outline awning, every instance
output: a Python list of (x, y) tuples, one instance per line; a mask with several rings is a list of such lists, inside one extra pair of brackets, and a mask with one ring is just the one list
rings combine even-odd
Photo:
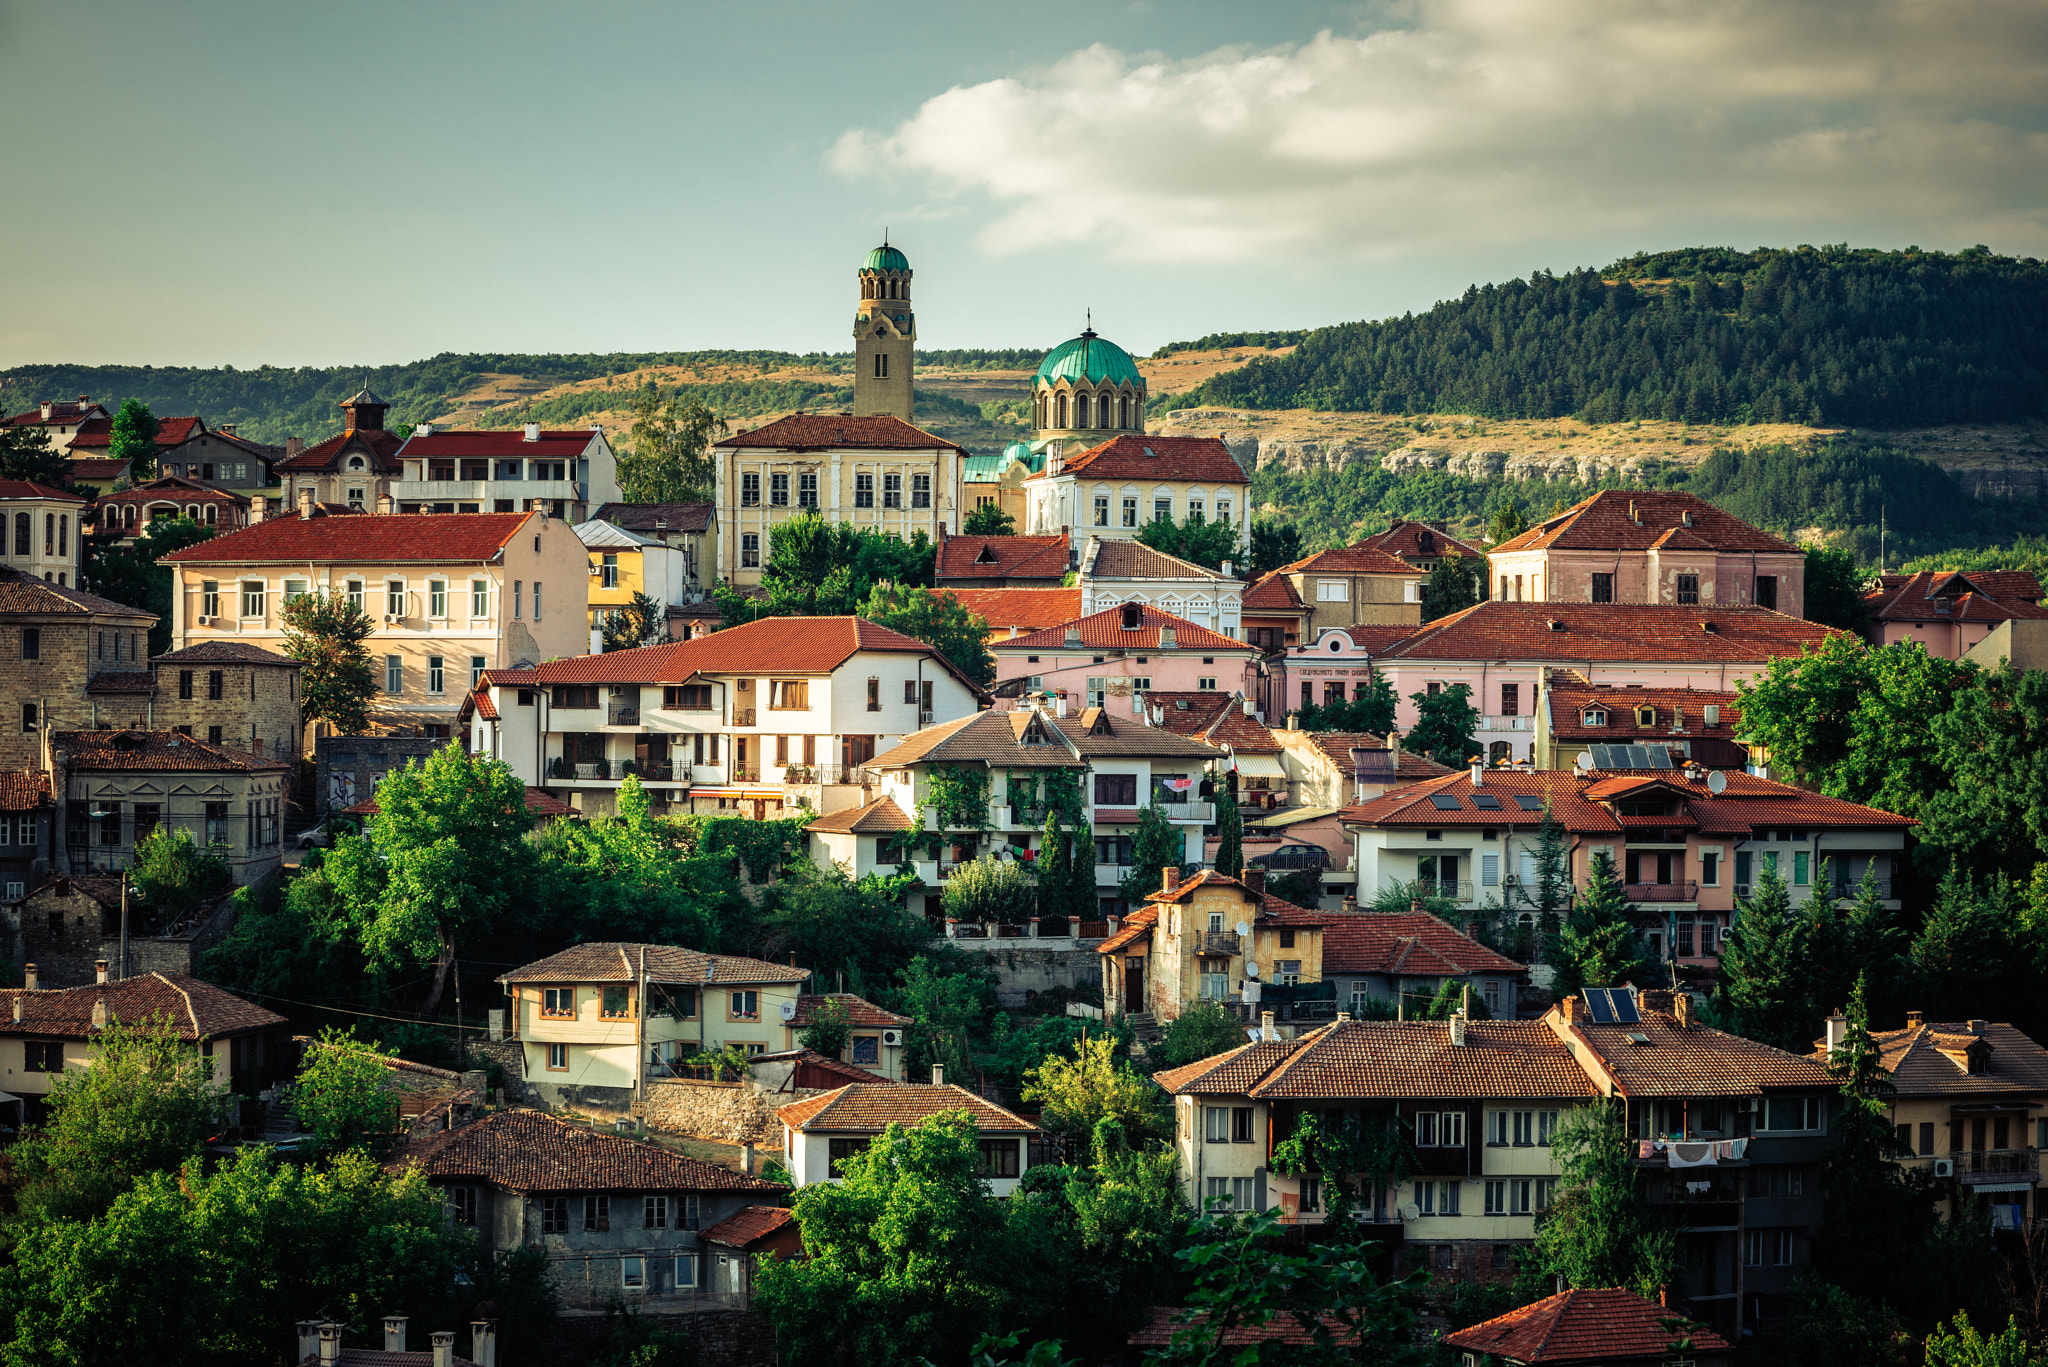
[(1979, 1194), (2002, 1193), (2020, 1193), (2033, 1191), (2035, 1183), (2023, 1183), (1991, 1184), (1970, 1184), (1967, 1189)]
[(1276, 756), (1260, 754), (1251, 755), (1233, 754), (1231, 761), (1242, 775), (1286, 778), (1286, 770)]
[(1290, 810), (1244, 822), (1246, 829), (1257, 829), (1276, 830), (1298, 823), (1333, 815), (1341, 809), (1331, 807), (1319, 807)]

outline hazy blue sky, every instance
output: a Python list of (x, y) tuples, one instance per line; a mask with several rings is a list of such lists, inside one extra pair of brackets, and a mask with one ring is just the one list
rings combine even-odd
[(799, 4), (485, 3), (264, 0), (0, 0), (0, 113), (13, 167), (0, 236), (10, 277), (0, 315), (0, 365), (32, 361), (216, 364), (393, 362), (439, 352), (848, 347), (856, 264), (886, 226), (916, 267), (921, 342), (930, 347), (1048, 345), (1075, 331), (1091, 305), (1100, 330), (1134, 350), (1222, 329), (1301, 326), (1421, 308), (1471, 282), (1606, 261), (1642, 247), (1839, 241), (2048, 254), (2048, 8), (2032, 1), (1806, 0), (1403, 0), (1394, 4), (1270, 3)]

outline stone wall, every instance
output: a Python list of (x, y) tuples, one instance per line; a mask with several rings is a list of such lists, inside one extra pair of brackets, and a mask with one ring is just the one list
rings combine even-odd
[[(71, 622), (43, 614), (0, 614), (0, 696), (9, 699), (5, 725), (0, 727), (0, 768), (17, 772), (42, 766), (40, 727), (23, 727), (22, 705), (36, 704), (38, 721), (54, 731), (88, 730), (97, 725), (126, 725), (142, 710), (133, 694), (118, 702), (89, 697), (85, 688), (98, 673), (143, 672), (128, 643), (144, 641), (152, 616), (138, 610), (117, 615), (87, 615)], [(126, 658), (117, 662), (97, 650), (99, 639), (119, 636)], [(24, 659), (22, 630), (38, 631), (36, 659)]]
[(750, 1083), (711, 1082), (686, 1079), (651, 1079), (646, 1082), (642, 1117), (649, 1128), (730, 1145), (751, 1144), (780, 1151), (782, 1143), (781, 1125), (774, 1112), (779, 1107), (824, 1094), (823, 1090), (798, 1088), (770, 1093)]
[(470, 1068), (482, 1070), (494, 1061), (501, 1068), (506, 1102), (518, 1103), (526, 1101), (523, 1046), (518, 1039), (500, 1040), (470, 1040), (465, 1042), (466, 1062)]
[(316, 742), (315, 790), (307, 806), (316, 811), (335, 812), (374, 796), (376, 783), (389, 771), (403, 767), (408, 760), (428, 758), (443, 742), (421, 737), (375, 736), (322, 736)]
[[(157, 690), (153, 704), (153, 725), (157, 730), (188, 726), (195, 737), (206, 740), (215, 726), (221, 729), (222, 743), (269, 757), (297, 758), (300, 732), (298, 688), (300, 671), (296, 666), (255, 664), (247, 662), (194, 660), (152, 664)], [(217, 672), (222, 676), (221, 698), (210, 698), (210, 674)], [(181, 697), (183, 673), (191, 673), (191, 697)]]
[(1087, 985), (1100, 986), (1102, 968), (1096, 940), (1043, 941), (1028, 938), (1000, 939), (961, 939), (950, 942), (960, 949), (981, 955), (987, 967), (997, 975), (996, 993), (999, 1003), (1007, 1008), (1027, 1006), (1037, 993), (1056, 987), (1075, 988)]

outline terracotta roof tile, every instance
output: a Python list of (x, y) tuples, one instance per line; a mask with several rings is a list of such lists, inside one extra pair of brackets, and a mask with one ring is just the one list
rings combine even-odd
[(469, 703), (474, 708), (476, 715), (486, 720), (500, 720), (500, 713), (489, 691), (479, 686), (469, 694)]
[[(1212, 748), (1162, 728), (1148, 727), (1136, 718), (1113, 718), (1092, 707), (1077, 717), (1058, 718), (1027, 710), (1005, 712), (988, 711), (916, 732), (868, 763), (875, 769), (903, 768), (922, 762), (975, 763), (1016, 767), (1080, 767), (1091, 758), (1111, 756), (1146, 756), (1203, 760), (1214, 757)], [(1032, 726), (1045, 740), (1025, 745), (1019, 738)]]
[(662, 531), (697, 533), (709, 531), (716, 505), (709, 503), (645, 503), (607, 502), (599, 507), (593, 517), (630, 530), (646, 533)]
[(1122, 624), (1125, 604), (1108, 608), (1026, 636), (990, 643), (992, 652), (1034, 652), (1065, 647), (1067, 627), (1077, 628), (1082, 646), (1162, 651), (1160, 633), (1163, 627), (1176, 631), (1175, 650), (1200, 653), (1251, 652), (1253, 648), (1148, 604), (1139, 604), (1139, 628), (1125, 631)]
[(345, 561), (377, 564), (491, 562), (537, 513), (504, 513), (301, 517), (289, 512), (162, 557), (165, 562), (187, 564), (323, 563)]
[(1421, 626), (1407, 639), (1389, 646), (1380, 658), (1389, 663), (1407, 660), (1500, 660), (1572, 662), (1643, 661), (1698, 663), (1704, 661), (1759, 661), (1800, 655), (1802, 648), (1818, 648), (1829, 636), (1847, 634), (1820, 624), (1754, 606), (1505, 602), (1489, 601)]
[(798, 451), (844, 449), (919, 450), (949, 449), (966, 454), (957, 444), (916, 427), (892, 415), (858, 417), (846, 414), (795, 414), (715, 443), (717, 447), (733, 449), (765, 449)]
[(877, 1085), (850, 1085), (824, 1095), (780, 1108), (777, 1114), (784, 1124), (798, 1131), (832, 1133), (879, 1133), (893, 1122), (913, 1126), (933, 1115), (966, 1109), (984, 1133), (1037, 1133), (1037, 1128), (1016, 1115), (959, 1086), (900, 1083), (885, 1083)]
[(0, 771), (0, 812), (16, 813), (37, 811), (50, 805), (49, 776), (46, 771)]
[(1395, 556), (1360, 543), (1352, 546), (1317, 552), (1281, 568), (1281, 574), (1357, 574), (1364, 573), (1397, 574), (1412, 578), (1420, 574), (1416, 568)]
[(807, 970), (735, 955), (710, 955), (674, 946), (620, 942), (592, 942), (572, 947), (509, 972), (496, 980), (502, 984), (604, 982), (632, 981), (638, 974), (643, 948), (649, 980), (666, 984), (697, 985), (720, 983), (798, 983), (811, 976)]
[(1097, 953), (1105, 955), (1113, 954), (1142, 939), (1149, 939), (1150, 930), (1157, 923), (1157, 909), (1148, 906), (1133, 911), (1124, 918), (1116, 933), (1102, 941), (1097, 947)]
[[(1572, 1289), (1447, 1335), (1444, 1341), (1454, 1348), (1539, 1367), (1550, 1364), (1611, 1363), (1636, 1359), (1666, 1360), (1677, 1337), (1663, 1322), (1686, 1317), (1672, 1310), (1619, 1289)], [(1695, 1353), (1723, 1354), (1731, 1351), (1731, 1344), (1708, 1327), (1688, 1331)]]
[(101, 485), (126, 477), (132, 464), (131, 460), (124, 458), (80, 456), (72, 459), (69, 470), (70, 477), (74, 480), (93, 485)]
[(1154, 1081), (1172, 1095), (1244, 1095), (1288, 1056), (1307, 1045), (1307, 1037), (1290, 1040), (1253, 1041), (1237, 1048), (1181, 1067), (1154, 1073)]
[[(58, 989), (0, 989), (0, 1035), (34, 1035), (86, 1040), (93, 1032), (92, 1018), (97, 1002), (106, 1001), (108, 1018), (133, 1025), (156, 1018), (167, 1018), (178, 1039), (195, 1040), (287, 1025), (285, 1018), (188, 975), (157, 972), (121, 979), (104, 984)], [(18, 1023), (12, 1019), (13, 1003), (19, 1000), (24, 1014)]]
[(1525, 973), (1526, 967), (1489, 949), (1429, 914), (1360, 912), (1325, 915), (1323, 942), (1324, 975), (1402, 971), (1418, 947), (1457, 973)]
[(1688, 531), (1703, 545), (1720, 551), (1799, 553), (1799, 548), (1747, 524), (1693, 494), (1680, 492), (1609, 490), (1598, 493), (1493, 549), (1493, 554), (1546, 549), (1647, 550), (1673, 529), (1682, 527), (1685, 516), (1692, 520)]
[(1007, 577), (1062, 578), (1069, 568), (1069, 541), (1066, 533), (1046, 536), (947, 536), (938, 552), (935, 573), (938, 588), (946, 588), (945, 580)]
[(155, 692), (155, 679), (153, 674), (147, 671), (134, 672), (105, 672), (95, 675), (87, 685), (86, 692), (89, 696), (129, 695), (147, 695)]
[(1259, 578), (1243, 595), (1241, 601), (1242, 611), (1248, 613), (1256, 611), (1279, 612), (1301, 611), (1303, 603), (1291, 580), (1282, 571), (1274, 570)]
[(944, 592), (949, 594), (971, 613), (982, 618), (992, 633), (1006, 632), (1013, 627), (1024, 633), (1058, 625), (1081, 615), (1082, 591), (1078, 588), (1027, 587), (1021, 588), (957, 588), (942, 586)]
[[(1388, 745), (1386, 737), (1375, 733), (1311, 732), (1315, 745), (1346, 774), (1351, 773), (1354, 766), (1352, 748), (1386, 751)], [(1411, 782), (1441, 777), (1461, 772), (1439, 763), (1420, 753), (1403, 749), (1394, 770), (1398, 780)]]
[(359, 453), (364, 456), (369, 473), (398, 474), (403, 473), (403, 465), (395, 457), (405, 441), (405, 435), (377, 429), (365, 429), (343, 432), (301, 451), (298, 455), (276, 463), (277, 471), (309, 472), (341, 469), (344, 457)]
[(2043, 590), (2033, 574), (2015, 571), (1930, 571), (1907, 575), (1882, 575), (1878, 588), (1862, 596), (1867, 612), (1878, 621), (1962, 621), (1997, 622), (2006, 620), (2048, 618), (2048, 610), (2038, 606)]
[(1451, 536), (1439, 527), (1423, 522), (1397, 520), (1386, 531), (1370, 536), (1355, 544), (1363, 548), (1382, 551), (1406, 560), (1437, 560), (1446, 558), (1483, 559), (1486, 554), (1476, 547)]
[(81, 503), (86, 502), (83, 496), (33, 481), (10, 479), (0, 479), (0, 500), (16, 499)]
[(73, 771), (111, 772), (263, 771), (289, 769), (292, 763), (285, 758), (261, 756), (165, 730), (106, 730), (86, 732), (58, 732), (51, 735), (53, 749), (63, 752), (65, 766)]
[(303, 669), (303, 664), (287, 656), (248, 643), (228, 641), (205, 641), (151, 658), (150, 664), (239, 663), (284, 668)]
[(1195, 580), (1228, 585), (1237, 581), (1193, 562), (1159, 551), (1134, 540), (1091, 539), (1090, 550), (1084, 554), (1081, 570), (1084, 575), (1099, 579)]
[(1168, 437), (1125, 433), (1064, 460), (1059, 476), (1052, 475), (1050, 461), (1045, 469), (1027, 477), (1027, 481), (1072, 475), (1085, 479), (1164, 479), (1221, 484), (1249, 484), (1249, 478), (1221, 440), (1213, 437)]
[(1343, 1021), (1304, 1036), (1305, 1047), (1290, 1055), (1247, 1090), (1250, 1095), (1275, 1098), (1567, 1098), (1596, 1096), (1597, 1088), (1554, 1032), (1542, 1021), (1471, 1021), (1466, 1024), (1466, 1044), (1452, 1044), (1449, 1021)]
[(1180, 735), (1189, 736), (1219, 747), (1228, 744), (1234, 753), (1278, 754), (1281, 748), (1270, 729), (1244, 712), (1242, 695), (1212, 690), (1189, 692), (1150, 692), (1145, 698), (1162, 709), (1161, 727)]
[(914, 827), (911, 819), (889, 796), (885, 795), (860, 807), (846, 809), (823, 816), (804, 827), (808, 831), (834, 833), (874, 833), (910, 830)]
[[(1555, 738), (1624, 743), (1652, 739), (1659, 741), (1716, 736), (1733, 741), (1741, 728), (1740, 699), (1738, 693), (1686, 688), (1651, 688), (1559, 683), (1553, 680), (1545, 691), (1545, 701), (1550, 711), (1550, 732)], [(1583, 720), (1588, 708), (1606, 711), (1606, 726), (1587, 726)], [(1639, 726), (1635, 709), (1649, 706), (1657, 712), (1652, 726)], [(1705, 728), (1703, 708), (1709, 704), (1720, 708), (1717, 727)], [(1682, 712), (1687, 736), (1674, 737), (1671, 730), (1678, 712)]]
[(679, 683), (701, 673), (760, 675), (776, 673), (828, 674), (859, 652), (922, 653), (974, 688), (944, 656), (923, 642), (856, 616), (830, 617), (769, 617), (693, 639), (548, 662), (534, 671), (538, 684), (593, 682)]
[(438, 429), (428, 434), (407, 435), (399, 452), (400, 459), (432, 459), (541, 457), (556, 460), (578, 459), (594, 440), (602, 440), (602, 433), (589, 428), (540, 430), (538, 440), (528, 441), (523, 427), (510, 429)]
[(796, 1013), (787, 1024), (794, 1028), (805, 1027), (813, 1023), (815, 1011), (825, 1002), (834, 1001), (846, 1006), (849, 1014), (849, 1024), (861, 1027), (898, 1027), (912, 1025), (912, 1018), (891, 1013), (855, 994), (854, 993), (802, 994), (798, 996)]
[(115, 616), (141, 623), (157, 621), (155, 614), (72, 588), (59, 587), (16, 569), (0, 569), (0, 613), (21, 614), (73, 614)]
[(839, 1078), (846, 1082), (865, 1085), (884, 1083), (886, 1079), (868, 1069), (825, 1056), (807, 1047), (751, 1056), (758, 1062), (775, 1061), (795, 1061), (807, 1072), (822, 1073)]
[(703, 1242), (741, 1249), (745, 1249), (789, 1226), (795, 1219), (794, 1212), (785, 1207), (767, 1206), (747, 1206), (701, 1231), (699, 1237)]
[(553, 1192), (717, 1191), (784, 1192), (789, 1188), (677, 1154), (655, 1144), (593, 1130), (534, 1111), (512, 1109), (400, 1147), (385, 1166), (395, 1173), (416, 1165), (430, 1179), (484, 1181), (507, 1190), (528, 1193)]
[[(1958, 1056), (1962, 1047), (1979, 1038), (1972, 1033), (1968, 1022), (1925, 1023), (1894, 1031), (1872, 1032), (1884, 1067), (1892, 1073), (1891, 1082), (1899, 1097), (1984, 1095), (2048, 1091), (2048, 1051), (2008, 1023), (1985, 1022), (1981, 1039), (1990, 1046), (1984, 1072), (1971, 1074)], [(1817, 1061), (1826, 1062), (1824, 1046), (1812, 1055)]]
[[(1698, 1024), (1682, 1029), (1671, 1014), (1650, 1008), (1638, 998), (1640, 1023), (1603, 1025), (1592, 1022), (1581, 1009), (1569, 1028), (1590, 1046), (1626, 1096), (1637, 1097), (1662, 1096), (1748, 1096), (1766, 1089), (1835, 1086), (1822, 1063)], [(1644, 1036), (1647, 1043), (1636, 1043), (1629, 1038), (1632, 1034)]]
[(88, 399), (79, 402), (67, 401), (54, 402), (51, 406), (51, 414), (46, 420), (40, 405), (4, 419), (7, 426), (38, 426), (46, 423), (70, 425), (79, 421), (82, 414), (89, 413), (96, 409), (104, 411), (103, 406)]

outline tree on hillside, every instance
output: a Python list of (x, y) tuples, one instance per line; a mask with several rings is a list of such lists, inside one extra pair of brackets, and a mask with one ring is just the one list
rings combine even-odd
[(945, 881), (943, 895), (945, 913), (950, 919), (979, 924), (1023, 925), (1034, 912), (1037, 902), (1035, 887), (1020, 863), (988, 856), (959, 865)]
[(665, 638), (663, 608), (661, 603), (643, 592), (636, 591), (628, 603), (605, 614), (601, 626), (603, 651), (608, 652), (633, 648), (657, 642)]
[(1405, 748), (1426, 754), (1437, 762), (1454, 768), (1463, 766), (1481, 750), (1475, 736), (1479, 715), (1470, 702), (1470, 685), (1458, 682), (1435, 693), (1420, 692), (1409, 695), (1418, 708), (1419, 717), (1404, 739)]
[(1312, 704), (1297, 711), (1300, 729), (1313, 732), (1366, 732), (1385, 736), (1394, 729), (1399, 701), (1385, 673), (1375, 670), (1369, 680), (1355, 686), (1354, 696), (1347, 700)]
[(136, 845), (129, 887), (136, 902), (149, 909), (157, 927), (164, 929), (185, 923), (235, 886), (233, 878), (222, 850), (200, 850), (188, 828), (159, 825)]
[(131, 461), (130, 478), (136, 482), (154, 478), (156, 470), (156, 438), (160, 425), (147, 404), (131, 398), (124, 401), (112, 422), (109, 449), (110, 458)]
[(1189, 1004), (1167, 1027), (1158, 1051), (1162, 1062), (1168, 1068), (1178, 1067), (1243, 1046), (1247, 1041), (1246, 1026), (1220, 1002), (1204, 998)]
[(1495, 506), (1489, 518), (1485, 538), (1489, 545), (1498, 546), (1519, 536), (1527, 530), (1528, 524), (1524, 508), (1518, 500), (1509, 499)]
[(1061, 833), (1059, 812), (1049, 811), (1046, 817), (1034, 873), (1037, 892), (1037, 915), (1046, 919), (1064, 917), (1072, 914), (1068, 908), (1070, 885), (1070, 838)]
[[(1069, 882), (1066, 900), (1068, 915), (1083, 920), (1096, 920), (1099, 915), (1100, 893), (1097, 881), (1095, 841), (1090, 823), (1083, 822), (1076, 827), (1072, 837), (1069, 865)], [(2048, 906), (2048, 894), (2044, 894), (2043, 903)], [(2044, 935), (2043, 942), (2048, 944), (2048, 935)]]
[(985, 686), (995, 679), (995, 662), (987, 647), (988, 626), (985, 620), (962, 605), (954, 594), (923, 587), (907, 587), (890, 582), (877, 583), (867, 598), (856, 610), (859, 616), (933, 646), (973, 682)]
[(905, 587), (929, 587), (933, 582), (936, 549), (921, 530), (905, 540), (887, 533), (826, 520), (819, 513), (807, 512), (771, 527), (763, 566), (760, 599), (739, 593), (723, 580), (714, 592), (728, 627), (765, 616), (850, 614), (859, 610), (876, 586), (885, 582)]
[(323, 591), (296, 595), (282, 607), (285, 654), (301, 663), (300, 686), (302, 725), (324, 720), (343, 735), (360, 735), (367, 729), (369, 703), (380, 694), (374, 665), (365, 643), (377, 627), (364, 611), (343, 594)]
[(148, 646), (151, 656), (170, 650), (172, 619), (172, 568), (158, 563), (165, 554), (213, 539), (215, 530), (187, 517), (165, 518), (151, 520), (131, 543), (98, 540), (87, 545), (81, 583), (92, 593), (157, 615), (158, 620), (149, 631)]
[(1792, 1052), (1803, 1052), (1817, 1030), (1799, 976), (1802, 929), (1791, 908), (1789, 891), (1776, 869), (1766, 863), (1748, 899), (1738, 898), (1732, 924), (1723, 946), (1712, 1006), (1717, 1023), (1727, 1031)]
[(1804, 614), (1807, 619), (1850, 632), (1861, 632), (1867, 619), (1867, 609), (1862, 598), (1864, 575), (1855, 553), (1846, 547), (1811, 545), (1806, 548), (1804, 572)]
[(318, 1153), (331, 1155), (379, 1144), (396, 1134), (399, 1122), (398, 1097), (383, 1088), (389, 1074), (384, 1047), (375, 1041), (358, 1041), (353, 1031), (327, 1027), (308, 1048), (298, 1074), (286, 1090), (284, 1101), (313, 1140)]
[(1229, 782), (1218, 783), (1216, 794), (1216, 825), (1220, 842), (1213, 866), (1220, 872), (1232, 877), (1239, 877), (1243, 868), (1243, 821), (1235, 796), (1235, 786)]
[(30, 426), (0, 426), (0, 479), (25, 480), (60, 489), (71, 489), (69, 454), (52, 449), (41, 428)]
[(1137, 539), (1142, 544), (1212, 570), (1218, 570), (1224, 560), (1238, 560), (1242, 557), (1235, 524), (1197, 520), (1179, 523), (1163, 517), (1154, 519), (1140, 528)]
[(1563, 917), (1552, 952), (1545, 956), (1557, 966), (1556, 990), (1560, 996), (1572, 994), (1585, 986), (1605, 987), (1625, 982), (1642, 962), (1640, 931), (1636, 922), (1636, 909), (1626, 899), (1610, 853), (1603, 847), (1593, 850), (1587, 882)]
[(968, 536), (1010, 536), (1017, 535), (1014, 520), (997, 503), (991, 502), (978, 507), (970, 513), (961, 526), (960, 534)]
[(630, 449), (617, 452), (617, 475), (624, 501), (635, 503), (680, 503), (709, 501), (713, 494), (713, 466), (709, 444), (729, 432), (726, 422), (697, 398), (678, 389), (664, 402), (657, 384), (650, 380), (637, 394), (633, 404), (634, 422), (629, 434)]
[(1249, 557), (1245, 576), (1249, 581), (1302, 558), (1303, 554), (1300, 528), (1290, 521), (1281, 519), (1256, 519), (1252, 525)]
[(1642, 1176), (1633, 1165), (1634, 1145), (1628, 1134), (1623, 1101), (1613, 1098), (1567, 1111), (1552, 1134), (1552, 1155), (1562, 1175), (1549, 1215), (1539, 1222), (1533, 1253), (1543, 1278), (1562, 1277), (1569, 1288), (1623, 1288), (1652, 1300), (1678, 1279), (1678, 1239), (1647, 1199)]
[(1966, 1019), (1986, 1009), (1985, 997), (2001, 995), (1996, 989), (2023, 966), (2015, 962), (2014, 933), (2025, 921), (2011, 885), (2000, 875), (1994, 875), (1980, 894), (1974, 879), (1957, 859), (1943, 879), (1909, 952), (1930, 1019)]
[(1071, 1140), (1085, 1140), (1105, 1120), (1115, 1123), (1129, 1146), (1171, 1135), (1171, 1122), (1163, 1092), (1118, 1055), (1118, 1040), (1105, 1033), (1093, 1038), (1075, 1042), (1071, 1059), (1063, 1054), (1052, 1054), (1024, 1074), (1023, 1101), (1041, 1103), (1041, 1121), (1048, 1131)]
[(1429, 622), (1475, 605), (1480, 601), (1485, 565), (1483, 561), (1472, 561), (1461, 557), (1447, 556), (1440, 560), (1422, 586), (1423, 619)]
[(1995, 867), (2016, 878), (2027, 876), (2038, 862), (2048, 858), (2048, 671), (2015, 669), (2008, 663), (1976, 679), (1977, 686), (1956, 692), (1952, 706), (1932, 721), (1933, 767), (1944, 783), (1928, 792), (1921, 806), (1923, 850), (1960, 858), (1973, 867)]

